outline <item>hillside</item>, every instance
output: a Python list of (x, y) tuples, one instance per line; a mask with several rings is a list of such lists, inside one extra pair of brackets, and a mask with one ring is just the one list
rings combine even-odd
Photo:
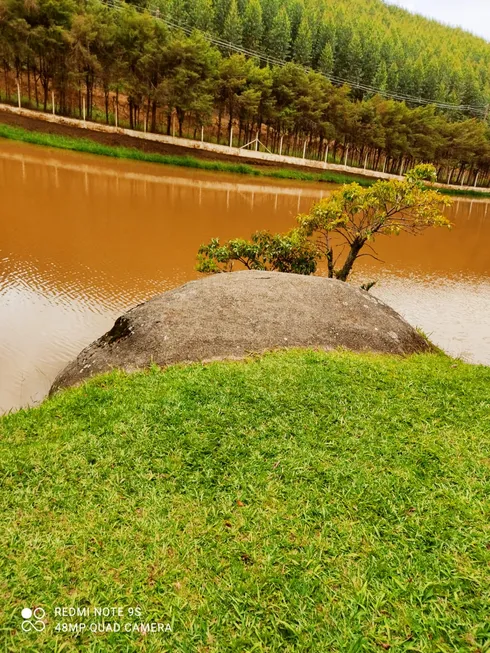
[(223, 39), (253, 50), (269, 53), (281, 59), (290, 59), (347, 80), (398, 94), (425, 98), (440, 102), (477, 106), (488, 104), (490, 97), (490, 44), (460, 29), (451, 28), (378, 0), (288, 0), (284, 2), (271, 0), (148, 0), (147, 6), (160, 9), (162, 15), (180, 24), (193, 26), (210, 31)]
[[(440, 25), (379, 2), (324, 3), (320, 1), (279, 3), (269, 0), (219, 0), (173, 1), (151, 0), (150, 12), (113, 0), (92, 0), (82, 5), (72, 0), (39, 0), (34, 3), (0, 0), (0, 100), (50, 112), (121, 126), (243, 147), (257, 139), (272, 152), (401, 175), (420, 161), (436, 164), (440, 183), (488, 187), (490, 183), (490, 139), (484, 104), (489, 96), (488, 81), (490, 44), (463, 32)], [(245, 55), (242, 48), (263, 49), (275, 57), (273, 61)], [(395, 90), (393, 97), (376, 94), (370, 87)], [(438, 100), (430, 106), (412, 99), (420, 95)], [(458, 103), (451, 110), (440, 101)], [(338, 79), (348, 79), (352, 85), (340, 83)], [(340, 77), (328, 78), (329, 71)]]
[[(122, 651), (219, 653), (253, 651), (266, 653), (417, 651), (421, 653), (467, 653), (486, 650), (490, 640), (488, 625), (490, 446), (490, 370), (431, 354), (405, 358), (290, 350), (240, 362), (157, 369), (129, 376), (116, 372), (60, 394), (35, 409), (0, 418), (1, 527), (0, 538), (2, 649), (10, 652), (81, 651), (104, 653)], [(158, 622), (171, 625), (171, 631), (158, 634), (136, 632), (78, 633), (57, 630), (57, 624), (102, 622), (123, 624)], [(86, 608), (117, 606), (124, 610), (124, 618), (55, 617), (55, 606)], [(44, 632), (22, 633), (20, 611), (27, 606), (40, 606), (46, 613)]]

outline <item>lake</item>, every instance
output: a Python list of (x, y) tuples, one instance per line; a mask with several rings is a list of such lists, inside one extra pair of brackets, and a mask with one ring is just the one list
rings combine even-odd
[[(148, 298), (199, 276), (194, 269), (198, 246), (212, 238), (246, 237), (259, 228), (282, 232), (294, 226), (294, 218), (335, 187), (324, 184), (309, 184), (211, 173), (136, 162), (122, 161), (0, 141), (0, 326), (0, 413), (41, 401), (57, 373), (81, 349), (109, 329), (119, 313)], [(490, 364), (490, 214), (488, 201), (455, 200), (448, 214), (455, 228), (426, 231), (425, 235), (382, 238), (375, 243), (379, 261), (362, 257), (353, 281), (378, 280), (372, 293), (385, 301), (449, 353), (474, 363)]]

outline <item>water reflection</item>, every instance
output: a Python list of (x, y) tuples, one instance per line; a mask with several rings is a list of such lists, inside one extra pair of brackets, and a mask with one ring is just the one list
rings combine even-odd
[[(285, 182), (175, 169), (150, 164), (126, 162), (0, 141), (1, 226), (0, 231), (0, 412), (41, 399), (58, 370), (84, 346), (105, 331), (123, 309), (195, 277), (195, 255), (199, 245), (213, 237), (246, 237), (255, 229), (286, 230), (293, 226), (295, 216), (329, 191), (325, 185), (295, 185)], [(473, 361), (490, 363), (490, 260), (485, 246), (490, 236), (489, 203), (458, 201), (450, 212), (456, 226), (453, 232), (434, 230), (419, 238), (405, 236), (379, 242), (378, 251), (385, 264), (364, 259), (358, 277), (381, 279), (374, 292), (433, 337), (434, 341), (456, 355), (464, 354)]]

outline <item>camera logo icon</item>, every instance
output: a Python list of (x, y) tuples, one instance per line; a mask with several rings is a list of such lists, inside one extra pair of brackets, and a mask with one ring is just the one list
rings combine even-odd
[(38, 632), (42, 632), (45, 628), (45, 624), (42, 620), (46, 614), (43, 608), (38, 607), (33, 610), (29, 608), (22, 609), (21, 613), (22, 619), (23, 617), (22, 630), (25, 632), (30, 632), (34, 630)]

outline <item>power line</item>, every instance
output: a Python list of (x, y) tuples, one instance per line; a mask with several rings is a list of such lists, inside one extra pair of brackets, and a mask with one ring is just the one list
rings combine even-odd
[[(440, 109), (473, 113), (477, 115), (488, 116), (488, 106), (458, 105), (431, 100), (426, 98), (416, 97), (401, 93), (387, 91), (365, 84), (315, 70), (309, 67), (301, 66), (307, 72), (315, 72), (322, 75), (334, 84), (347, 85), (358, 90), (376, 94), (391, 99), (408, 102), (425, 106), (432, 105)], [(208, 33), (189, 26), (180, 24), (162, 16), (160, 11), (148, 8), (141, 10), (135, 6), (135, 9), (141, 13), (145, 11), (153, 17), (167, 25), (170, 29), (179, 30), (190, 36), (195, 30), (199, 32), (211, 43), (217, 47), (242, 54), (259, 60), (265, 63), (282, 67), (291, 63), (267, 54), (244, 48), (223, 40)], [(124, 9), (124, 3), (119, 0), (100, 0), (103, 4), (117, 10)]]

